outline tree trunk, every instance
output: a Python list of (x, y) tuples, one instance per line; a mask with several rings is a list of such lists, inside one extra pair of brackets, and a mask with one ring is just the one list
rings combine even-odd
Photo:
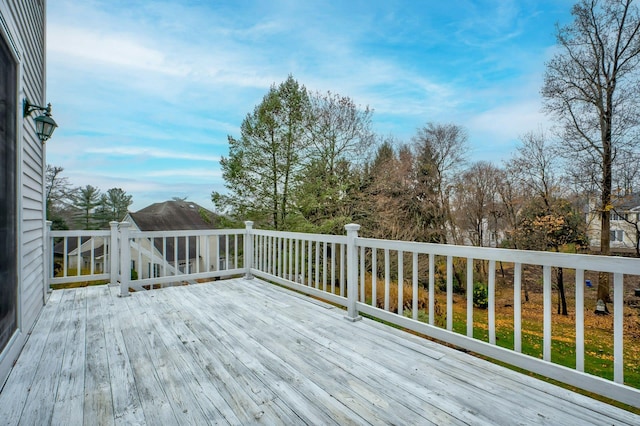
[[(457, 280), (459, 284), (459, 288), (463, 289), (463, 281), (461, 276), (458, 270), (455, 266), (455, 262), (453, 262), (452, 265), (453, 274), (455, 278), (455, 280)], [(464, 288), (465, 288), (465, 292), (470, 290), (465, 285)], [(471, 289), (472, 291), (473, 287), (473, 283), (471, 283), (472, 288)]]
[(563, 278), (563, 268), (559, 267), (556, 272), (558, 292), (559, 293), (558, 308), (558, 314), (561, 314), (567, 316), (568, 314), (566, 298), (564, 285)]
[[(601, 198), (601, 225), (600, 254), (605, 256), (610, 254), (610, 213), (611, 207), (612, 173), (611, 118), (611, 109), (609, 108), (603, 121), (603, 149), (602, 153), (603, 161), (603, 182)], [(605, 303), (605, 310), (607, 313), (606, 303), (611, 302), (610, 295), (609, 274), (600, 272), (599, 276), (597, 292), (597, 300), (601, 300)]]

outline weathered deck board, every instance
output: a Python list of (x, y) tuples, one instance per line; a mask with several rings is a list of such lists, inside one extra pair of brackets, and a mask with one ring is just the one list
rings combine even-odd
[(47, 344), (47, 340), (60, 306), (60, 301), (64, 292), (53, 292), (50, 298), (50, 304), (42, 312), (35, 327), (26, 343), (21, 355), (17, 361), (3, 390), (0, 394), (0, 416), (6, 424), (18, 424), (27, 400), (31, 392), (31, 388)]
[(24, 410), (21, 421), (25, 424), (48, 424), (51, 420), (60, 378), (63, 358), (66, 349), (65, 345), (70, 328), (70, 322), (75, 294), (70, 292), (62, 295), (59, 308), (48, 336), (44, 352), (39, 363), (26, 403), (28, 410)]
[(110, 287), (112, 296), (103, 302), (109, 306), (110, 314), (103, 318), (103, 323), (105, 330), (105, 341), (109, 363), (109, 374), (112, 392), (114, 421), (116, 425), (144, 424), (144, 414), (142, 410), (134, 378), (133, 371), (125, 343), (121, 326), (120, 318), (127, 318), (129, 314), (126, 304), (116, 303), (117, 287)]
[(84, 403), (84, 424), (114, 424), (113, 405), (104, 324), (105, 318), (109, 315), (106, 301), (110, 296), (110, 292), (107, 286), (87, 287), (87, 313), (88, 317), (86, 329), (86, 352), (85, 357), (86, 361)]
[(70, 321), (68, 328), (67, 338), (63, 346), (69, 349), (64, 352), (60, 381), (65, 386), (58, 386), (58, 391), (53, 409), (51, 424), (79, 424), (83, 422), (84, 386), (85, 351), (86, 347), (83, 343), (86, 337), (85, 331), (86, 327), (86, 292), (71, 292), (67, 294), (75, 296), (70, 314)]
[(256, 280), (232, 280), (136, 293), (127, 298), (116, 297), (117, 289), (106, 286), (54, 291), (0, 396), (0, 424), (307, 424), (640, 424), (640, 417), (616, 408), (411, 335), (368, 320), (353, 323), (343, 319), (344, 310)]

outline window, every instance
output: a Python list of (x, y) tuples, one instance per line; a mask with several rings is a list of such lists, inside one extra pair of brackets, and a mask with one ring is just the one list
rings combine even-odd
[(156, 278), (161, 276), (160, 271), (161, 266), (159, 264), (153, 263), (155, 264), (149, 264), (149, 277), (151, 277)]
[(619, 214), (615, 212), (612, 211), (611, 214), (611, 221), (617, 221), (626, 220), (628, 216), (628, 214)]
[(610, 241), (613, 242), (622, 242), (624, 238), (624, 231), (622, 230), (611, 230), (610, 233)]
[(18, 245), (17, 224), (17, 156), (17, 141), (16, 124), (18, 107), (17, 102), (17, 64), (10, 50), (9, 46), (0, 31), (0, 207), (0, 262), (0, 352), (5, 348), (11, 337), (17, 329), (17, 302), (18, 288), (17, 259)]

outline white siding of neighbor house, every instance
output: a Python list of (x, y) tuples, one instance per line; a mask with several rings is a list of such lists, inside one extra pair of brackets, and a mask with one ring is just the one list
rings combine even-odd
[(46, 294), (44, 285), (45, 281), (44, 231), (45, 219), (44, 196), (44, 172), (46, 160), (44, 147), (35, 133), (35, 126), (32, 117), (22, 119), (22, 101), (26, 96), (33, 104), (46, 105), (45, 70), (45, 32), (46, 0), (0, 0), (0, 12), (1, 16), (0, 29), (2, 36), (11, 41), (18, 64), (18, 109), (17, 114), (18, 124), (17, 176), (18, 192), (18, 300), (18, 331), (13, 340), (0, 355), (0, 387), (4, 382), (10, 369), (24, 343), (44, 304)]

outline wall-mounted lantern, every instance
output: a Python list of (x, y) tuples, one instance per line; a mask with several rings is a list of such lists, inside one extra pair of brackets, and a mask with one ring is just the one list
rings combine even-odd
[(33, 111), (44, 111), (44, 114), (36, 117), (34, 119), (36, 126), (36, 132), (43, 144), (50, 138), (56, 127), (58, 127), (56, 123), (51, 116), (51, 105), (50, 103), (45, 107), (32, 104), (25, 98), (23, 104), (23, 117), (28, 117)]

